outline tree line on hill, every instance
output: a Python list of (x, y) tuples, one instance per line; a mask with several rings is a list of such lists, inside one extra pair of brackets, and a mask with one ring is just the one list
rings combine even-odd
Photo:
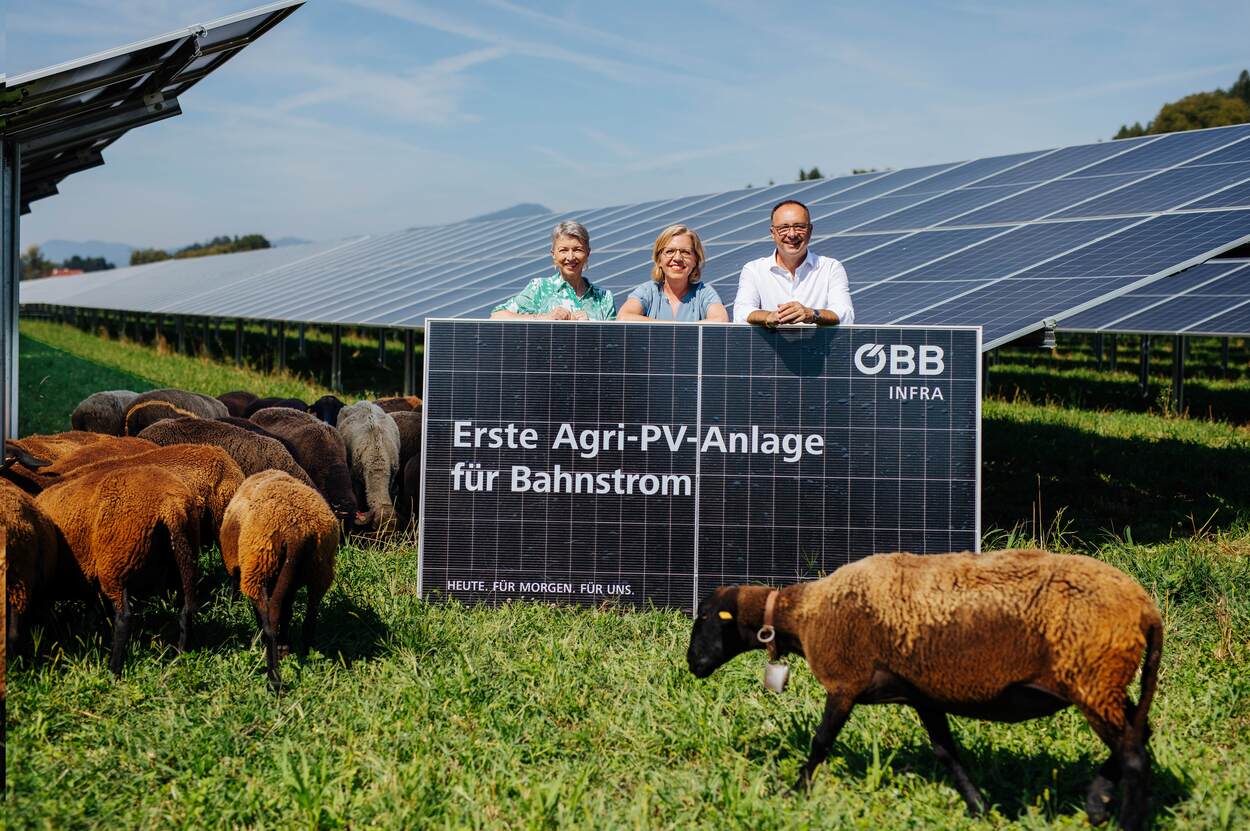
[(1250, 122), (1250, 71), (1242, 70), (1235, 82), (1227, 89), (1195, 93), (1163, 105), (1156, 117), (1144, 126), (1139, 122), (1122, 126), (1112, 139), (1118, 139), (1231, 125)]
[(138, 265), (172, 259), (188, 258), (255, 250), (270, 248), (271, 244), (262, 234), (248, 234), (241, 236), (218, 236), (202, 243), (193, 243), (171, 253), (167, 250), (155, 248), (136, 249), (130, 255), (130, 265)]
[[(155, 248), (137, 249), (131, 252), (129, 265), (140, 265), (164, 260), (204, 256), (270, 248), (271, 244), (262, 234), (248, 234), (241, 236), (217, 236), (205, 242), (194, 243), (171, 252)], [(102, 271), (115, 268), (115, 264), (102, 257), (84, 257), (75, 254), (58, 263), (45, 257), (38, 245), (31, 245), (20, 257), (19, 272), (22, 280), (43, 278), (49, 276), (56, 268), (76, 269), (86, 272)]]

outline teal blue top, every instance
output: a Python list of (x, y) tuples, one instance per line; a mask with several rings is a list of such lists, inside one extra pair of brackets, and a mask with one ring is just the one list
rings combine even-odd
[(674, 317), (672, 307), (660, 284), (650, 278), (630, 293), (629, 297), (640, 301), (645, 316), (662, 321), (700, 321), (706, 319), (711, 305), (723, 303), (715, 289), (702, 282), (692, 283), (682, 301), (677, 313)]

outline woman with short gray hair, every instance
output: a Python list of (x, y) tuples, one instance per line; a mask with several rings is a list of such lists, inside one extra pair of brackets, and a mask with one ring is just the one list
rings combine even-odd
[(557, 224), (552, 232), (552, 257), (557, 270), (552, 276), (534, 278), (521, 292), (498, 306), (491, 313), (491, 319), (604, 320), (615, 318), (615, 305), (611, 293), (590, 283), (583, 273), (590, 254), (590, 235), (582, 224), (567, 219)]

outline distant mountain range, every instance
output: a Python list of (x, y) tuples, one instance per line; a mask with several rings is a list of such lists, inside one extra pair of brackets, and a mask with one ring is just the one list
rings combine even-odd
[[(75, 255), (87, 258), (102, 257), (119, 268), (129, 265), (131, 252), (137, 248), (129, 244), (94, 240), (85, 241), (49, 240), (39, 244), (43, 256), (50, 261), (59, 263)], [(273, 248), (307, 243), (310, 240), (289, 236), (276, 239), (270, 241)], [(178, 250), (175, 246), (169, 251)]]

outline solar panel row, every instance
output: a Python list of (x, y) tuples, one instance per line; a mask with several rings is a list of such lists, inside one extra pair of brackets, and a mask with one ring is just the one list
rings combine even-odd
[(1061, 327), (1064, 331), (1154, 334), (1181, 334), (1231, 336), (1250, 334), (1250, 260), (1213, 260), (1135, 290), (1062, 320)]
[(703, 276), (732, 305), (741, 266), (771, 252), (767, 209), (782, 199), (799, 199), (810, 205), (815, 231), (812, 249), (841, 259), (848, 270), (859, 324), (983, 325), (985, 349), (992, 348), (1100, 300), (1123, 294), (1250, 240), (1250, 124), (1086, 145), (964, 162), (615, 206), (580, 212), (411, 229), (339, 242), (135, 268), (54, 287), (25, 283), (21, 301), (195, 315), (402, 327), (422, 326), (428, 317), (482, 317), (531, 278), (550, 272), (549, 234), (556, 218), (574, 217), (590, 228), (594, 252), (587, 274), (620, 301), (649, 275), (651, 243), (662, 228), (680, 220), (699, 231), (708, 253)]

